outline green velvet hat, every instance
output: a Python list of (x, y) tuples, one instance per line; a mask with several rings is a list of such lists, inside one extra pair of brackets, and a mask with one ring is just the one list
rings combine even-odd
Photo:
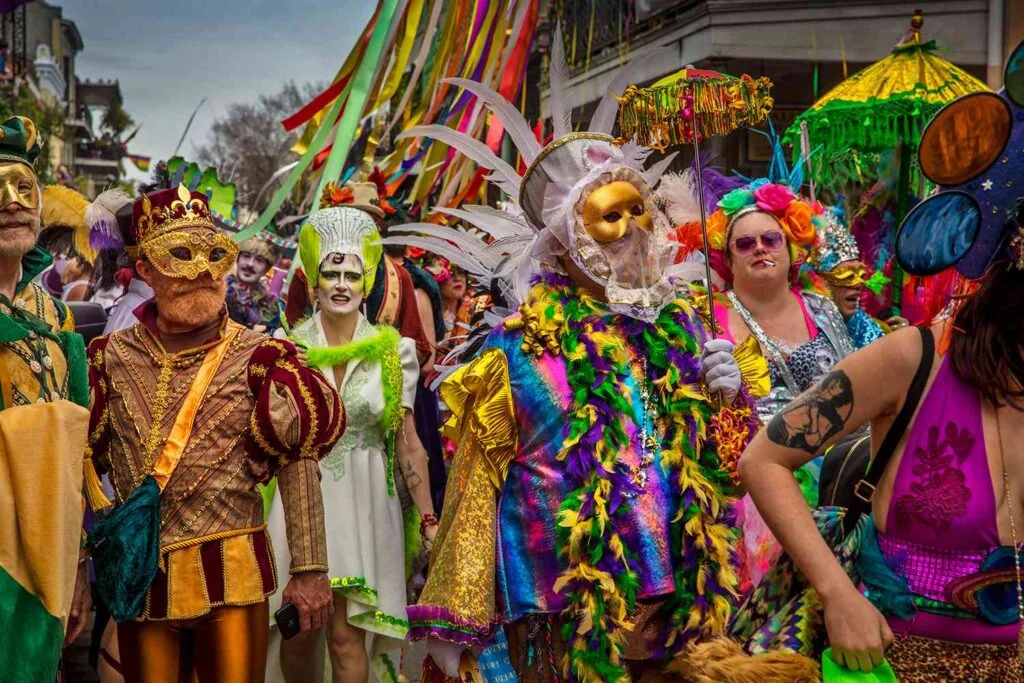
[(18, 162), (23, 163), (31, 167), (40, 153), (41, 147), (38, 133), (35, 124), (29, 118), (21, 116), (14, 116), (0, 124), (0, 162)]

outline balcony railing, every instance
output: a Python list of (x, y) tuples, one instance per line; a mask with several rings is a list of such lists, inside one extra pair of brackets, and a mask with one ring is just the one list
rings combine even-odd
[(622, 47), (673, 19), (680, 12), (700, 4), (705, 0), (636, 0), (630, 3), (619, 0), (559, 0), (552, 10), (550, 30), (554, 31), (554, 21), (561, 24), (565, 44), (567, 61), (571, 71), (576, 73), (586, 68), (590, 59), (598, 59), (613, 48)]

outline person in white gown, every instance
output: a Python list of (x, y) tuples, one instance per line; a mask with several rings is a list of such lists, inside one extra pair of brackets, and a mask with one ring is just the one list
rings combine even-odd
[[(421, 515), (424, 544), (429, 547), (437, 530), (428, 477), (426, 453), (417, 436), (412, 410), (419, 373), (414, 341), (400, 336), (394, 328), (372, 326), (360, 311), (383, 252), (373, 220), (363, 210), (334, 206), (314, 213), (300, 233), (300, 259), (315, 296), (317, 312), (291, 330), (288, 338), (304, 349), (310, 366), (320, 369), (342, 397), (348, 421), (344, 436), (320, 465), (325, 512), (329, 570), (335, 598), (333, 619), (325, 630), (285, 641), (275, 631), (272, 635), (267, 680), (317, 681), (324, 659), (321, 647), (326, 642), (333, 683), (367, 682), (371, 668), (378, 681), (396, 680), (400, 651), (407, 632), (404, 523), (399, 493), (404, 486)], [(284, 512), (279, 498), (274, 498), (268, 523), (278, 552), (277, 571), (283, 575), (288, 572)], [(270, 604), (272, 613), (281, 606), (279, 597)]]

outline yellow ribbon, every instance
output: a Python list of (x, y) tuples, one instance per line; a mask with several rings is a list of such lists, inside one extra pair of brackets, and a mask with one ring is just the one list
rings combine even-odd
[(153, 476), (162, 491), (177, 467), (193, 428), (196, 414), (211, 383), (222, 363), (229, 347), (241, 328), (238, 324), (229, 321), (222, 340), (207, 352), (203, 362), (176, 417), (170, 433), (166, 440), (162, 451), (154, 465)]

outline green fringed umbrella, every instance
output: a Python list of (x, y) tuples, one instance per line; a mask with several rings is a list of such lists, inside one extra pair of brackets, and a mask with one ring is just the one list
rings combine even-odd
[[(910, 31), (888, 56), (842, 82), (800, 115), (786, 131), (784, 141), (793, 145), (797, 164), (802, 161), (801, 130), (806, 123), (809, 149), (823, 149), (810, 160), (809, 178), (813, 181), (829, 186), (850, 181), (873, 180), (877, 169), (872, 168), (875, 153), (902, 148), (906, 152), (915, 149), (928, 122), (944, 105), (966, 94), (990, 90), (985, 84), (934, 53), (936, 46), (935, 41), (921, 42), (923, 15), (918, 9), (912, 18)], [(905, 165), (908, 159), (901, 159), (901, 165)]]
[[(847, 183), (860, 184), (874, 181), (879, 171), (879, 153), (892, 150), (899, 151), (896, 223), (900, 224), (907, 211), (909, 192), (913, 185), (912, 156), (929, 121), (944, 105), (967, 94), (990, 90), (985, 84), (934, 53), (935, 41), (922, 42), (923, 12), (915, 10), (908, 32), (888, 56), (842, 82), (796, 119), (786, 132), (784, 141), (793, 145), (796, 163), (807, 163), (812, 196), (815, 182), (834, 188)], [(894, 268), (893, 306), (899, 309), (902, 274)], [(808, 153), (819, 148), (819, 154)]]

